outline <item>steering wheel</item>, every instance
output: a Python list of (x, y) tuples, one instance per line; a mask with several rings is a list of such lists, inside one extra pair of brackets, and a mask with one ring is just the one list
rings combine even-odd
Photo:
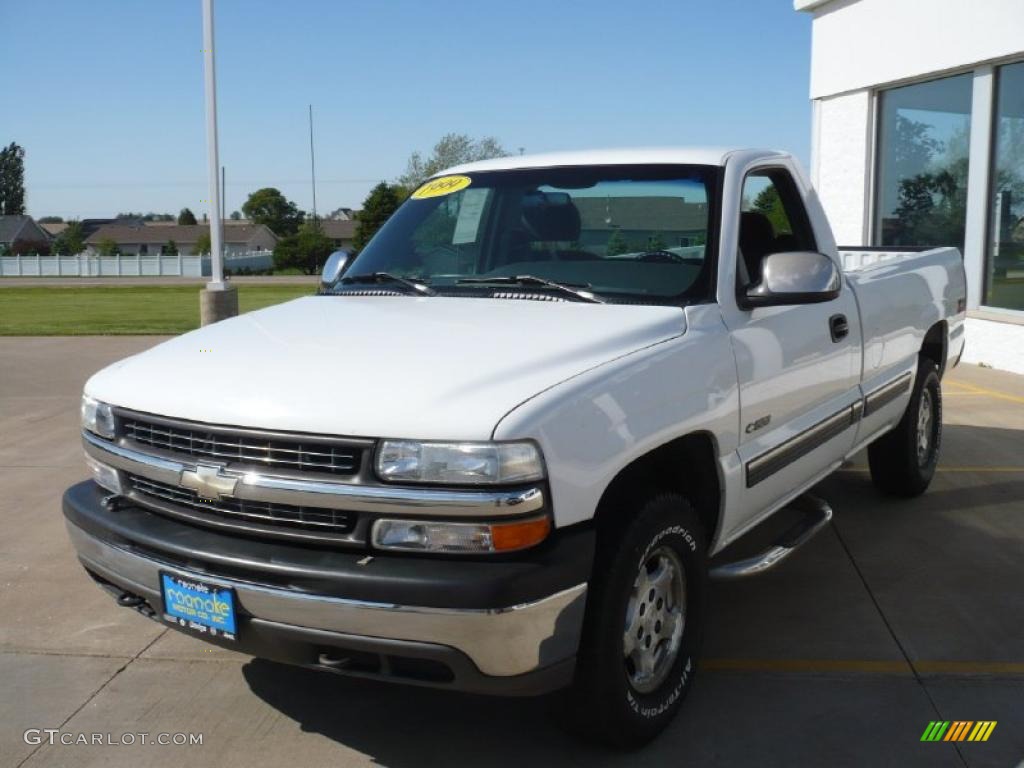
[(665, 250), (660, 249), (646, 252), (638, 256), (636, 260), (645, 262), (683, 264), (689, 262), (686, 258), (678, 254)]

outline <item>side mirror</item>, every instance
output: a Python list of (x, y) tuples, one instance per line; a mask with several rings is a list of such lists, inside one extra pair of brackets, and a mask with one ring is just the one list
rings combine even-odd
[(761, 282), (747, 289), (740, 299), (746, 308), (817, 303), (829, 301), (839, 296), (842, 282), (840, 270), (832, 259), (821, 253), (805, 251), (771, 253), (762, 260)]
[(351, 260), (351, 253), (343, 249), (332, 252), (328, 257), (325, 263), (321, 274), (320, 287), (320, 291), (324, 292), (333, 288), (342, 276)]

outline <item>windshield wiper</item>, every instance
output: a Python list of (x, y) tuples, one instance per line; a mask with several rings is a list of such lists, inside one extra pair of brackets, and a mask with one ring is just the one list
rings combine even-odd
[(565, 284), (530, 275), (516, 275), (514, 276), (501, 276), (466, 278), (458, 279), (456, 284), (484, 284), (523, 285), (536, 286), (556, 290), (561, 293), (572, 296), (582, 301), (593, 303), (606, 303), (586, 288), (590, 288), (590, 284)]
[(436, 295), (436, 292), (424, 283), (402, 277), (386, 272), (375, 272), (360, 275), (346, 276), (339, 281), (343, 284), (362, 283), (390, 283), (403, 286), (416, 295)]

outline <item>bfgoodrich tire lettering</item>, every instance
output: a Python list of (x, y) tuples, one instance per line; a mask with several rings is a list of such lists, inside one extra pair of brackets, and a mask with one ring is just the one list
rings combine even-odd
[[(685, 498), (675, 494), (661, 494), (635, 500), (636, 510), (623, 510), (620, 518), (627, 521), (612, 531), (603, 531), (589, 592), (587, 612), (575, 678), (570, 694), (571, 718), (576, 731), (619, 748), (639, 748), (660, 733), (674, 716), (693, 683), (702, 636), (706, 609), (706, 540), (698, 518)], [(637, 690), (635, 669), (627, 652), (627, 629), (644, 630), (639, 640), (649, 648), (667, 649), (673, 634), (663, 626), (676, 599), (685, 605), (678, 647), (651, 690)], [(656, 591), (653, 582), (643, 581), (644, 573), (666, 580), (660, 569), (664, 559), (683, 569), (675, 583), (684, 585), (682, 595)], [(637, 585), (642, 582), (655, 597), (647, 604), (647, 621), (629, 623), (630, 616), (636, 619)]]

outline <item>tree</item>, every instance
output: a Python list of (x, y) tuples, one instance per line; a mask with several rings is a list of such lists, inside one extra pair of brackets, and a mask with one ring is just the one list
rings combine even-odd
[(123, 220), (147, 222), (156, 221), (166, 221), (170, 222), (175, 220), (175, 216), (167, 213), (157, 213), (153, 212), (145, 213), (127, 212), (120, 212), (114, 217), (118, 220)]
[(619, 229), (614, 229), (606, 245), (606, 256), (614, 256), (629, 252), (629, 245)]
[(645, 248), (647, 252), (651, 252), (664, 251), (667, 247), (666, 243), (659, 233), (652, 233), (647, 240)]
[(81, 223), (75, 219), (67, 223), (69, 224), (56, 237), (53, 244), (53, 251), (59, 255), (64, 256), (76, 255), (85, 250), (85, 236)]
[(273, 232), (280, 237), (297, 233), (306, 215), (294, 203), (286, 199), (282, 193), (275, 188), (262, 188), (251, 194), (241, 208), (244, 215), (255, 223), (265, 225)]
[(279, 240), (274, 249), (273, 257), (275, 269), (299, 268), (306, 274), (316, 274), (334, 248), (333, 241), (325, 235), (320, 224), (314, 221), (304, 223), (296, 234), (289, 235)]
[(436, 143), (430, 156), (424, 159), (418, 151), (410, 155), (405, 173), (397, 179), (400, 185), (411, 190), (416, 188), (425, 180), (438, 172), (459, 164), (509, 155), (494, 136), (475, 140), (464, 134), (448, 133)]
[(784, 233), (791, 233), (791, 227), (778, 191), (774, 184), (769, 184), (757, 195), (752, 204), (752, 210), (762, 214), (768, 218), (776, 235)]
[(211, 240), (209, 232), (201, 232), (197, 238), (195, 243), (194, 250), (195, 254), (200, 255), (209, 255), (211, 252)]
[(230, 219), (233, 220), (238, 221), (236, 220), (241, 220), (242, 216), (240, 212), (236, 210), (237, 211), (233, 211), (230, 215)]
[(118, 243), (113, 239), (109, 237), (103, 237), (97, 244), (96, 248), (100, 256), (109, 257), (119, 255), (121, 252)]
[(39, 224), (57, 223), (63, 223), (64, 219), (60, 216), (44, 216), (36, 220)]
[(190, 209), (186, 207), (181, 210), (177, 218), (177, 224), (182, 225), (196, 225), (197, 221), (195, 215)]
[(179, 255), (179, 250), (177, 244), (173, 239), (169, 239), (167, 243), (161, 248), (162, 255), (175, 256)]
[(25, 213), (24, 164), (25, 149), (13, 142), (6, 147), (0, 150), (0, 215), (21, 215)]
[(356, 218), (357, 222), (353, 240), (353, 245), (356, 250), (361, 250), (400, 205), (405, 196), (405, 189), (382, 181), (373, 188), (363, 203), (362, 210), (358, 213)]

